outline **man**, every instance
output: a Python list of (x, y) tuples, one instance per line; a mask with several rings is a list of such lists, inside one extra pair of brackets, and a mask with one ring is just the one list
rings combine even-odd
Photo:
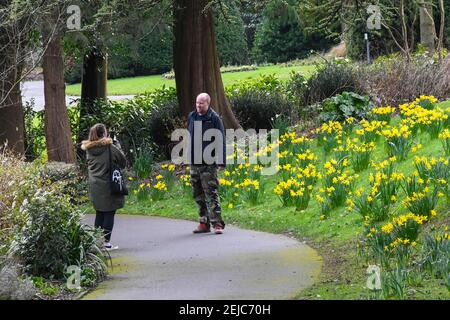
[[(207, 93), (202, 93), (197, 96), (196, 103), (196, 110), (191, 112), (188, 117), (188, 130), (190, 134), (190, 147), (191, 181), (193, 192), (193, 196), (198, 205), (200, 218), (198, 227), (192, 232), (197, 233), (207, 233), (211, 231), (211, 223), (216, 234), (222, 234), (226, 223), (222, 220), (220, 202), (218, 191), (219, 184), (217, 174), (218, 167), (225, 167), (225, 138), (223, 122), (217, 113), (210, 107), (211, 99)], [(208, 159), (205, 149), (209, 146), (208, 151), (212, 146), (215, 152), (211, 152), (212, 157)], [(213, 135), (214, 139), (204, 139), (205, 133)], [(206, 132), (211, 129), (215, 129), (215, 131)], [(218, 133), (218, 135), (214, 136), (214, 133)]]

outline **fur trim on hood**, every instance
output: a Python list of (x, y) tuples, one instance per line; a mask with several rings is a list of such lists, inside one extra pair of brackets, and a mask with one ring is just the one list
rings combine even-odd
[(112, 144), (112, 139), (110, 138), (103, 138), (96, 141), (92, 141), (86, 140), (82, 142), (81, 149), (85, 151), (86, 151), (95, 147), (103, 146), (107, 146)]

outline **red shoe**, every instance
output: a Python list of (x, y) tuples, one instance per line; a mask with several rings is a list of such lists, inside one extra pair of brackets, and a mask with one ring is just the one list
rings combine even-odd
[(200, 223), (197, 227), (197, 228), (193, 230), (193, 233), (197, 234), (198, 233), (208, 233), (212, 230), (210, 230), (210, 225), (205, 223)]
[(216, 223), (218, 224), (214, 225), (214, 230), (215, 234), (222, 234), (223, 232), (223, 228), (221, 224), (220, 223)]

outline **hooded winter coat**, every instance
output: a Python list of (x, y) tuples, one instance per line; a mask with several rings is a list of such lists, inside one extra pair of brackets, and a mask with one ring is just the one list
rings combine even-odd
[(89, 177), (89, 193), (93, 206), (96, 211), (107, 212), (114, 211), (123, 207), (125, 203), (125, 199), (123, 195), (112, 195), (110, 187), (110, 157), (109, 148), (111, 148), (112, 161), (121, 168), (126, 167), (126, 158), (120, 149), (114, 145), (111, 138), (103, 138), (96, 141), (83, 141), (81, 146), (82, 150), (86, 151)]

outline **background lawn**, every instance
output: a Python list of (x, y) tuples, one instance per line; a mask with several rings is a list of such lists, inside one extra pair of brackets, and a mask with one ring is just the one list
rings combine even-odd
[[(161, 75), (154, 75), (148, 76), (108, 80), (108, 95), (132, 95), (141, 93), (159, 88), (163, 86), (175, 86), (175, 80), (164, 80)], [(225, 87), (228, 86), (237, 81), (249, 78), (255, 78), (262, 74), (268, 75), (270, 74), (274, 74), (281, 80), (286, 80), (289, 78), (292, 71), (300, 72), (308, 77), (315, 71), (316, 67), (315, 65), (296, 66), (286, 66), (275, 65), (269, 66), (260, 67), (256, 70), (239, 72), (233, 72), (225, 73), (222, 75)], [(81, 93), (81, 84), (74, 84), (66, 87), (66, 94), (69, 95), (79, 96)]]

